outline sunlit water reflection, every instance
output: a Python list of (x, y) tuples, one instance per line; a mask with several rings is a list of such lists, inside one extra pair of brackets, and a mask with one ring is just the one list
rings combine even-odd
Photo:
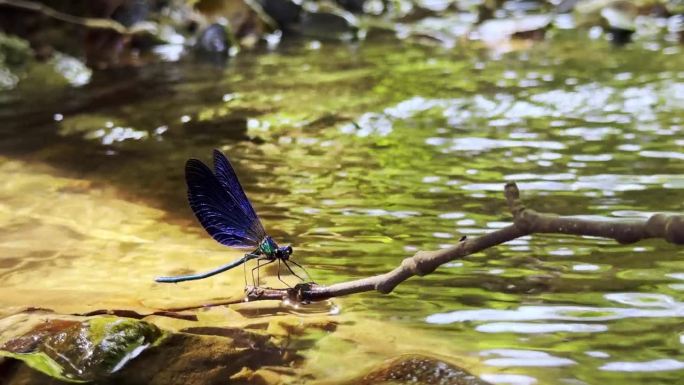
[[(238, 255), (212, 242), (195, 223), (185, 201), (182, 164), (190, 156), (208, 159), (212, 147), (222, 148), (230, 157), (267, 228), (279, 242), (294, 244), (296, 257), (323, 284), (386, 272), (417, 250), (453, 246), (463, 235), (474, 236), (503, 226), (511, 220), (501, 195), (505, 181), (518, 181), (526, 202), (537, 210), (589, 217), (639, 218), (652, 212), (681, 212), (684, 182), (683, 141), (684, 65), (682, 57), (647, 51), (638, 45), (608, 52), (607, 42), (559, 38), (524, 51), (495, 56), (482, 49), (441, 50), (368, 42), (356, 48), (325, 43), (316, 52), (296, 46), (237, 58), (225, 69), (189, 63), (94, 75), (86, 87), (48, 90), (28, 79), (3, 97), (0, 150), (3, 155), (0, 212), (0, 277), (4, 291), (14, 295), (0, 300), (0, 313), (24, 306), (50, 306), (63, 309), (130, 306), (154, 308), (241, 295), (242, 271), (191, 284), (165, 286), (152, 283), (153, 276), (206, 269)], [(489, 382), (504, 384), (623, 384), (626, 371), (632, 384), (679, 384), (683, 371), (684, 251), (658, 240), (628, 246), (589, 237), (530, 236), (444, 266), (429, 276), (404, 282), (391, 296), (370, 293), (339, 300), (339, 311), (391, 322), (438, 336), (483, 365), (473, 369)], [(416, 339), (413, 350), (431, 350)]]

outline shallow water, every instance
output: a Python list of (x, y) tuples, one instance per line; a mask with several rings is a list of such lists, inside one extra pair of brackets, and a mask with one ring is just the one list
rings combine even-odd
[[(241, 54), (225, 68), (188, 61), (94, 74), (87, 86), (50, 85), (28, 77), (14, 90), (0, 94), (0, 270), (0, 315), (32, 305), (76, 313), (105, 308), (164, 308), (241, 296), (242, 270), (200, 282), (166, 286), (153, 283), (153, 276), (207, 269), (239, 254), (214, 243), (195, 222), (185, 201), (183, 161), (192, 156), (208, 161), (212, 147), (228, 153), (248, 194), (270, 233), (282, 243), (293, 243), (296, 255), (318, 283), (325, 284), (386, 272), (419, 249), (438, 249), (502, 226), (511, 220), (501, 195), (505, 181), (518, 181), (526, 203), (534, 209), (568, 215), (638, 217), (654, 212), (681, 212), (684, 189), (684, 136), (684, 61), (679, 48), (646, 41), (615, 50), (607, 42), (564, 31), (549, 41), (507, 53), (476, 46), (447, 49), (372, 39), (358, 46), (324, 43), (319, 49), (304, 43), (284, 44), (277, 51)], [(389, 295), (369, 293), (337, 300), (341, 313), (419, 331), (430, 338), (402, 341), (404, 350), (433, 351), (434, 338), (461, 351), (476, 373), (492, 383), (531, 384), (623, 384), (627, 375), (631, 384), (678, 384), (683, 372), (684, 251), (658, 240), (623, 246), (605, 240), (554, 236), (526, 237), (442, 267), (428, 277), (410, 279)], [(350, 370), (351, 366), (333, 360), (327, 372)]]

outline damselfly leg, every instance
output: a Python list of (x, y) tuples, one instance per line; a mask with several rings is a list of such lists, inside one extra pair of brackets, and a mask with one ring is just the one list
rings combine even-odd
[[(292, 269), (287, 260), (279, 258), (272, 259), (254, 254), (248, 254), (251, 258), (249, 259), (257, 259), (257, 266), (251, 269), (252, 282), (254, 287), (259, 287), (260, 283), (260, 269), (274, 262), (278, 261), (277, 273), (277, 277), (279, 281), (289, 288), (293, 287), (283, 280), (280, 273), (280, 266), (282, 262), (291, 274), (298, 278), (301, 282), (306, 282), (303, 278)], [(307, 278), (311, 279), (307, 270), (303, 266), (292, 260), (288, 260), (304, 272), (304, 274)], [(245, 272), (245, 285), (247, 285), (246, 278), (246, 269)], [(256, 270), (256, 279), (254, 274)], [(261, 261), (267, 261), (264, 263)]]
[[(258, 258), (257, 261), (257, 266), (252, 269), (251, 272), (254, 287), (259, 287), (260, 283), (260, 268), (261, 268), (275, 262), (275, 260), (270, 260), (267, 258)], [(257, 275), (256, 282), (254, 278), (254, 273), (255, 269), (257, 271)], [(267, 262), (261, 265), (261, 261), (269, 261)]]
[(290, 272), (292, 274), (299, 279), (299, 280), (304, 281), (304, 279), (300, 277), (300, 276), (296, 274), (288, 264), (286, 260), (285, 262), (283, 259), (283, 263)]
[(246, 260), (244, 264), (243, 262), (243, 275), (245, 286), (246, 288), (248, 284), (247, 285), (246, 271), (246, 267), (247, 263)]
[(247, 261), (253, 259), (259, 259), (260, 255), (259, 254), (255, 254), (256, 251), (251, 253), (245, 254), (245, 263), (243, 263), (243, 275), (245, 284), (245, 288), (247, 286), (246, 269)]
[(277, 276), (278, 280), (284, 284), (289, 288), (291, 288), (291, 286), (284, 281), (282, 279), (280, 275), (280, 267), (281, 261), (282, 260), (278, 259), (278, 265)]
[[(266, 259), (264, 258), (259, 258), (255, 261), (257, 261), (257, 265), (251, 269), (252, 284), (254, 287), (258, 287), (260, 278), (259, 275), (259, 270), (262, 266), (261, 261)], [(254, 273), (256, 269), (257, 273), (257, 278), (255, 279)]]
[[(310, 275), (306, 269), (302, 266), (296, 262), (291, 259), (288, 261), (294, 264), (294, 265), (298, 267), (303, 271), (305, 275), (309, 280), (310, 282), (314, 282), (313, 281)], [(306, 281), (293, 272), (292, 272), (294, 275), (298, 277), (301, 281), (306, 282)]]

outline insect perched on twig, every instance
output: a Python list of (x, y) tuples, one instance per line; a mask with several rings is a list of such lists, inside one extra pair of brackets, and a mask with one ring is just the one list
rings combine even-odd
[[(232, 167), (226, 157), (219, 150), (214, 150), (214, 172), (198, 159), (190, 159), (186, 162), (185, 173), (190, 207), (199, 221), (205, 229), (215, 240), (224, 245), (236, 248), (254, 248), (254, 250), (246, 254), (241, 258), (206, 272), (196, 274), (156, 278), (156, 282), (173, 283), (206, 278), (239, 266), (253, 259), (257, 259), (257, 267), (252, 269), (252, 279), (255, 270), (277, 261), (279, 266), (281, 261), (293, 275), (303, 281), (305, 281), (289, 267), (288, 261), (305, 271), (303, 267), (289, 259), (293, 251), (291, 246), (280, 247), (265, 231), (249, 200), (246, 196)], [(280, 277), (280, 267), (278, 267), (278, 279), (287, 285)], [(255, 287), (259, 285), (258, 278)]]

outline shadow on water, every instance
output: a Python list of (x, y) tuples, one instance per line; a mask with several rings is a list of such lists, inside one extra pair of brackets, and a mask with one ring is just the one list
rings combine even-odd
[[(44, 162), (63, 170), (70, 175), (122, 186), (123, 192), (162, 207), (171, 212), (186, 206), (183, 177), (183, 164), (188, 157), (206, 157), (215, 146), (249, 139), (246, 135), (246, 115), (259, 111), (234, 111), (228, 116), (211, 121), (183, 123), (179, 114), (185, 110), (190, 115), (196, 107), (219, 100), (226, 90), (212, 83), (210, 78), (222, 78), (229, 69), (200, 64), (181, 69), (175, 64), (162, 63), (154, 66), (96, 72), (89, 84), (79, 88), (56, 89), (45, 92), (39, 89), (18, 90), (18, 96), (6, 103), (2, 109), (6, 114), (0, 133), (0, 152), (6, 156), (27, 161)], [(178, 90), (178, 85), (190, 85), (199, 80), (195, 73), (200, 73), (203, 83), (186, 90)], [(62, 119), (86, 116), (65, 129)], [(153, 128), (133, 132), (130, 126)], [(97, 134), (97, 130), (108, 130), (109, 138), (103, 138), (104, 133)], [(115, 122), (128, 126), (122, 127)]]

